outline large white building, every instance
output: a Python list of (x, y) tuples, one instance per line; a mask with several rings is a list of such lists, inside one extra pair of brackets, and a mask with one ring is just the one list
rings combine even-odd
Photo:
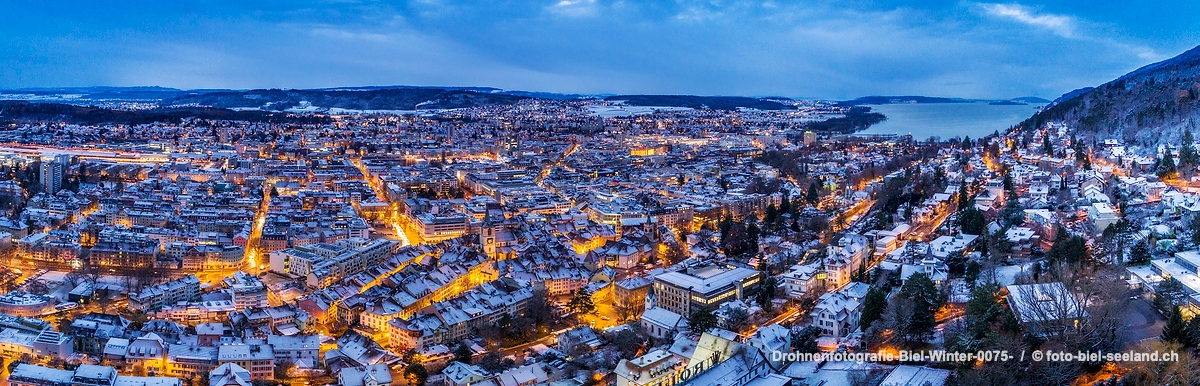
[(1200, 314), (1200, 250), (1178, 252), (1172, 257), (1152, 260), (1150, 265), (1134, 266), (1127, 268), (1130, 273), (1130, 283), (1152, 294), (1160, 283), (1169, 278), (1174, 278), (1184, 286), (1185, 298), (1181, 306), (1188, 312)]
[(760, 273), (752, 269), (722, 265), (714, 263), (703, 263), (689, 266), (682, 270), (664, 273), (655, 277), (652, 289), (657, 307), (685, 316), (703, 307), (709, 307), (715, 310), (717, 306), (726, 301), (745, 298), (757, 290), (760, 279)]
[(1108, 226), (1117, 222), (1119, 218), (1115, 209), (1111, 207), (1108, 203), (1098, 202), (1088, 207), (1088, 218), (1091, 223), (1096, 234), (1101, 234)]
[(185, 302), (193, 300), (199, 296), (200, 288), (200, 280), (194, 275), (189, 275), (182, 278), (143, 289), (138, 293), (129, 295), (129, 308), (142, 312), (151, 313), (165, 307), (174, 306), (181, 302)]
[(335, 244), (314, 244), (272, 252), (269, 255), (270, 271), (298, 278), (305, 278), (308, 286), (321, 287), (326, 286), (337, 280), (361, 271), (377, 263), (390, 256), (396, 243), (386, 239), (369, 240), (360, 238), (352, 238), (344, 240), (340, 240)]
[(811, 313), (813, 320), (811, 324), (821, 329), (822, 335), (837, 338), (842, 338), (852, 333), (859, 328), (859, 321), (862, 310), (862, 300), (869, 289), (869, 285), (862, 283), (855, 282), (849, 284), (839, 292), (823, 294)]
[(52, 162), (42, 161), (40, 169), (40, 182), (45, 192), (49, 194), (53, 194), (60, 190), (62, 186), (64, 168), (63, 164), (56, 162)]

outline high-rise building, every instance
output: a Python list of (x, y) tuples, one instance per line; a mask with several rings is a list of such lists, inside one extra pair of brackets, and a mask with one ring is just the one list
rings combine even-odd
[(803, 142), (805, 146), (811, 146), (816, 143), (817, 139), (816, 133), (812, 131), (805, 131), (803, 135)]
[(41, 163), (40, 174), (40, 181), (44, 191), (52, 195), (62, 188), (64, 165), (58, 162), (48, 162), (44, 161)]

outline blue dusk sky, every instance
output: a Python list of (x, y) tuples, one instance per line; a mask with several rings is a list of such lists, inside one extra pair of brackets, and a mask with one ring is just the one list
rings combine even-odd
[(0, 17), (0, 88), (79, 86), (158, 86), (182, 88), (303, 88), (378, 85), (482, 86), (524, 90), (577, 93), (636, 93), (850, 98), (867, 95), (926, 95), (977, 98), (1004, 98), (1030, 95), (1052, 98), (1076, 88), (1100, 84), (1143, 65), (1175, 55), (1200, 44), (1200, 1), (1031, 1), (1008, 2), (863, 0), (859, 1), (704, 1), (544, 0), (490, 1), (417, 0), (405, 2), (337, 1), (315, 2), (263, 1), (14, 1), (5, 2)]

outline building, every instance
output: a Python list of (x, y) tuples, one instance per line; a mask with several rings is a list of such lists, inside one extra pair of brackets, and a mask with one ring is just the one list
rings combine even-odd
[(614, 371), (617, 375), (616, 386), (645, 386), (663, 384), (670, 384), (669, 380), (676, 378), (679, 373), (685, 369), (687, 360), (660, 349), (657, 349), (631, 360), (621, 360), (617, 365)]
[(269, 254), (270, 271), (297, 278), (305, 278), (308, 285), (315, 287), (324, 287), (376, 264), (391, 255), (396, 242), (385, 239), (370, 240), (359, 238), (352, 238), (344, 240), (340, 240), (335, 244), (314, 244), (273, 252)]
[(206, 379), (218, 365), (218, 348), (184, 344), (171, 344), (167, 351), (166, 366), (167, 374), (174, 377), (192, 379)]
[(0, 296), (0, 313), (25, 317), (39, 316), (52, 311), (55, 305), (55, 299), (49, 296), (32, 294), (21, 291), (12, 291)]
[(296, 364), (302, 361), (306, 361), (310, 364), (320, 363), (320, 335), (294, 335), (290, 336), (278, 335), (269, 335), (266, 342), (272, 346), (275, 356), (276, 363), (285, 363)]
[(1076, 296), (1061, 282), (1019, 285), (1010, 285), (1005, 287), (1008, 293), (1006, 297), (1010, 308), (1021, 323), (1028, 326), (1029, 332), (1035, 334), (1045, 334), (1065, 328), (1072, 328), (1077, 327), (1080, 320), (1086, 317), (1087, 312)]
[(492, 374), (478, 366), (454, 361), (450, 365), (443, 369), (442, 373), (445, 377), (445, 386), (469, 386), (486, 380), (490, 378)]
[(78, 317), (72, 321), (69, 330), (70, 335), (74, 337), (74, 348), (76, 352), (92, 355), (100, 355), (109, 339), (123, 337), (126, 333), (131, 322), (118, 315), (92, 313)]
[(647, 308), (640, 318), (640, 323), (646, 333), (658, 339), (672, 339), (682, 326), (686, 325), (686, 320), (680, 315), (662, 308), (655, 307)]
[(744, 299), (756, 292), (760, 279), (760, 273), (755, 270), (712, 263), (691, 264), (682, 270), (664, 273), (655, 277), (653, 287), (656, 306), (680, 315), (688, 315), (702, 307), (709, 307), (714, 309), (724, 301), (736, 299)]
[(1110, 225), (1116, 223), (1119, 219), (1118, 215), (1115, 209), (1111, 207), (1108, 203), (1098, 202), (1088, 207), (1088, 219), (1091, 223), (1095, 234), (1100, 235)]
[[(859, 328), (859, 321), (862, 309), (861, 296), (856, 298), (856, 291), (847, 291), (843, 290), (835, 293), (827, 293), (822, 295), (811, 312), (813, 325), (821, 329), (822, 335), (837, 338), (845, 337), (852, 333)], [(851, 289), (857, 285), (867, 286), (861, 283), (854, 283), (846, 288)]]
[(237, 343), (235, 344), (223, 344), (217, 347), (218, 353), (218, 364), (223, 365), (229, 363), (233, 363), (244, 369), (248, 370), (252, 381), (274, 381), (275, 357), (271, 344), (253, 344)]
[(209, 386), (251, 386), (252, 384), (249, 371), (242, 368), (235, 363), (230, 362), (220, 365), (209, 374)]
[(48, 328), (38, 331), (33, 331), (17, 328), (6, 328), (0, 332), (0, 354), (7, 358), (19, 358), (26, 355), (38, 360), (66, 360), (74, 355), (72, 337), (52, 330)]
[(176, 378), (160, 377), (144, 377), (119, 375), (113, 367), (84, 364), (79, 366), (74, 370), (64, 370), (28, 364), (18, 364), (7, 379), (10, 386), (119, 386), (182, 386), (182, 381)]
[(145, 288), (138, 293), (129, 295), (129, 307), (134, 310), (146, 313), (152, 313), (168, 306), (175, 306), (181, 302), (188, 302), (198, 298), (200, 290), (200, 282), (197, 276), (188, 274), (188, 276), (154, 286)]
[(649, 278), (641, 276), (634, 276), (613, 283), (613, 307), (618, 313), (618, 317), (624, 319), (639, 315), (645, 311), (646, 307), (645, 299), (651, 286), (652, 282)]
[(1169, 278), (1173, 278), (1180, 282), (1184, 288), (1185, 298), (1180, 306), (1184, 310), (1184, 316), (1200, 314), (1200, 261), (1200, 251), (1191, 250), (1178, 252), (1172, 257), (1152, 260), (1150, 265), (1136, 266), (1131, 266), (1127, 268), (1131, 275), (1130, 283), (1141, 288), (1147, 292), (1153, 294), (1161, 282)]
[(159, 241), (144, 234), (128, 232), (101, 232), (97, 243), (91, 248), (88, 256), (93, 266), (108, 268), (148, 268), (154, 266), (159, 249)]
[(225, 292), (229, 293), (232, 299), (235, 309), (240, 310), (257, 307), (265, 307), (269, 306), (267, 288), (258, 277), (246, 273), (241, 271), (237, 271), (230, 277), (223, 279), (226, 288)]
[(40, 182), (45, 192), (49, 194), (57, 193), (62, 187), (64, 168), (63, 164), (56, 162), (48, 162), (42, 161), (40, 168)]
[(390, 386), (392, 383), (392, 378), (390, 370), (386, 364), (374, 364), (360, 368), (346, 368), (341, 370), (338, 375), (338, 384), (344, 386)]
[(811, 146), (815, 144), (817, 140), (817, 136), (815, 132), (811, 131), (805, 131), (803, 135), (803, 142), (805, 146)]
[(781, 286), (786, 289), (787, 297), (794, 299), (799, 299), (812, 292), (823, 288), (826, 274), (816, 262), (808, 265), (794, 264), (789, 270), (780, 275)]
[[(840, 239), (836, 245), (827, 246), (827, 256), (824, 261), (826, 278), (824, 284), (827, 288), (834, 289), (839, 288), (849, 283), (852, 277), (864, 263), (868, 254), (868, 239), (864, 236), (852, 234), (847, 234)], [(875, 252), (887, 251), (889, 252), (895, 249), (895, 242), (902, 233), (907, 231), (907, 225), (902, 225), (891, 231), (879, 231)]]

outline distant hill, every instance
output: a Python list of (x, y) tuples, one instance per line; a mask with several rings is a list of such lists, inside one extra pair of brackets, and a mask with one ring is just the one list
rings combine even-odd
[(924, 96), (866, 96), (847, 101), (839, 102), (839, 104), (846, 106), (871, 105), (892, 104), (903, 104), (916, 103), (920, 104), (927, 103), (966, 103), (977, 102), (973, 100), (958, 98), (932, 97)]
[(301, 107), (304, 101), (313, 106), (357, 110), (400, 110), (445, 109), (512, 104), (530, 97), (487, 92), (475, 89), (413, 87), (399, 88), (347, 88), (312, 90), (295, 90), (265, 89), (242, 91), (225, 91), (191, 94), (163, 101), (163, 105), (196, 105), (223, 108), (253, 108), (276, 111)]
[(1038, 97), (1028, 96), (1026, 97), (1020, 97), (1011, 99), (1011, 101), (1024, 103), (1029, 104), (1047, 104), (1052, 101)]
[(792, 109), (792, 106), (777, 101), (778, 97), (773, 97), (769, 99), (763, 98), (724, 96), (663, 95), (616, 95), (603, 98), (609, 101), (624, 101), (626, 105), (641, 106), (682, 107), (695, 108), (706, 108), (716, 110), (735, 110), (739, 108), (750, 108), (762, 110), (777, 110)]
[[(155, 86), (131, 87), (71, 87), (49, 88), (28, 88), (4, 90), (0, 90), (0, 94), (32, 95), (40, 99), (83, 102), (100, 101), (134, 101), (155, 102), (187, 94), (189, 91)], [(190, 92), (197, 93), (207, 92), (210, 90), (195, 90)]]
[(186, 118), (195, 118), (215, 120), (240, 120), (258, 122), (271, 122), (284, 123), (289, 122), (312, 123), (326, 122), (328, 118), (260, 111), (235, 111), (227, 109), (209, 108), (165, 108), (146, 110), (129, 111), (55, 103), (43, 103), (20, 101), (0, 101), (0, 123), (50, 121), (83, 124), (126, 124), (133, 125), (159, 122), (170, 123), (177, 123)]
[(1050, 106), (1021, 123), (1023, 129), (1037, 129), (1049, 122), (1062, 122), (1072, 129), (1084, 132), (1090, 132), (1107, 137), (1115, 136), (1129, 140), (1137, 140), (1149, 146), (1164, 141), (1177, 141), (1184, 127), (1193, 124), (1200, 116), (1200, 47), (1196, 47), (1173, 58), (1145, 66), (1100, 86), (1072, 91), (1057, 100)]
[[(166, 105), (177, 105), (203, 102), (205, 106), (272, 109), (295, 104), (294, 97), (307, 98), (328, 102), (336, 99), (337, 105), (320, 105), (312, 102), (315, 107), (369, 110), (415, 110), (414, 105), (430, 101), (419, 108), (426, 109), (468, 107), (479, 105), (507, 104), (527, 98), (557, 100), (597, 99), (608, 95), (574, 94), (499, 89), (491, 87), (469, 87), (441, 86), (437, 87), (394, 85), (390, 86), (371, 86), (339, 87), (297, 90), (179, 89), (155, 86), (121, 87), (102, 86), (92, 87), (61, 87), (27, 88), (0, 90), (0, 95), (5, 95), (9, 99), (23, 99), (71, 104), (84, 106), (104, 102), (160, 102)], [(256, 102), (237, 101), (239, 95)], [(372, 107), (364, 109), (351, 106)], [(254, 107), (259, 100), (262, 104)], [(421, 98), (433, 98), (416, 101)]]
[(1032, 104), (1037, 105), (1050, 103), (1050, 101), (1042, 98), (1030, 96), (1014, 98), (1006, 100), (969, 99), (961, 98), (935, 97), (925, 96), (867, 96), (837, 103), (843, 106), (875, 105), (894, 104), (929, 104), (952, 103), (972, 103), (987, 102), (993, 105), (1009, 105)]

